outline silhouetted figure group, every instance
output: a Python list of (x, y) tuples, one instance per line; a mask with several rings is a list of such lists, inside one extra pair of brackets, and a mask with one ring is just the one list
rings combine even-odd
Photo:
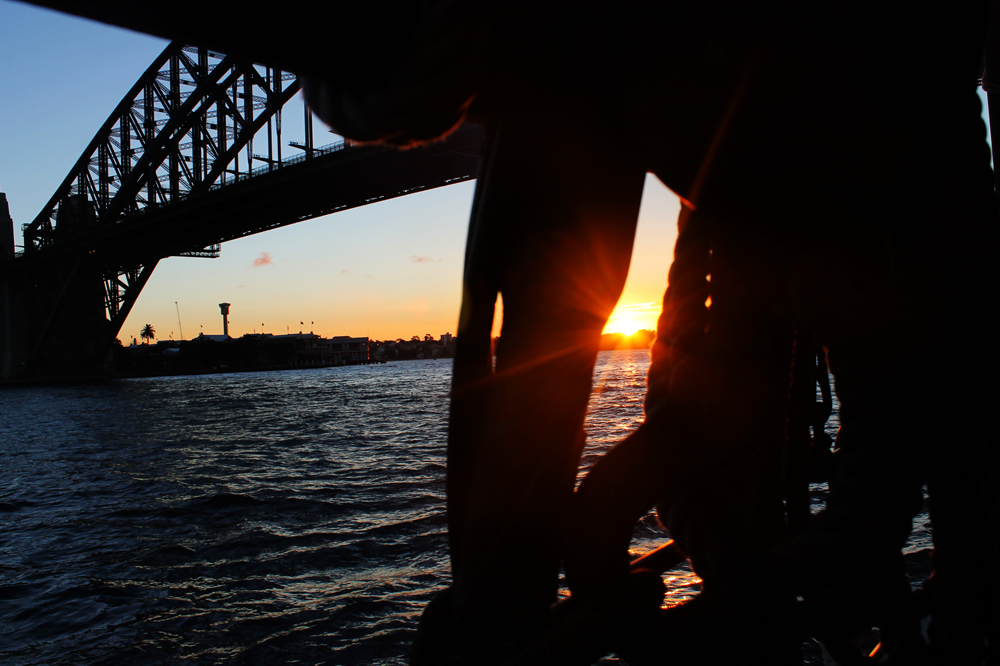
[[(488, 124), (489, 142), (471, 224), (449, 446), (449, 506), (455, 585), (427, 612), (414, 663), (589, 663), (614, 650), (633, 663), (801, 663), (801, 640), (818, 637), (841, 664), (865, 659), (848, 641), (864, 628), (880, 627), (879, 658), (896, 663), (994, 663), (998, 642), (990, 569), (998, 544), (986, 522), (997, 504), (996, 447), (988, 428), (996, 391), (986, 303), (997, 303), (997, 277), (989, 267), (997, 246), (997, 208), (976, 87), (985, 43), (987, 5), (968, 3), (929, 15), (899, 3), (872, 8), (862, 2), (812, 8), (722, 2), (674, 8), (648, 2), (619, 8), (554, 4), (497, 8), (466, 30), (480, 29), (482, 63), (459, 107)], [(597, 339), (624, 285), (645, 171), (652, 171), (685, 201), (674, 263), (655, 342), (644, 426), (599, 461), (573, 493)], [(628, 543), (634, 523), (653, 506), (705, 585), (700, 598), (677, 609), (661, 610), (659, 577), (628, 564)], [(931, 498), (936, 570), (922, 595), (911, 595), (900, 554), (927, 485)], [(836, 380), (842, 425), (833, 457), (814, 419), (816, 382), (828, 359)], [(504, 347), (491, 370), (485, 344), (497, 291), (504, 296)], [(807, 505), (810, 480), (830, 480), (826, 510), (813, 518)], [(552, 612), (560, 563), (565, 567), (575, 608)], [(566, 341), (561, 354), (536, 348), (535, 336)]]
[[(144, 12), (120, 1), (72, 11), (261, 58), (308, 75), (307, 99), (345, 137), (407, 147), (436, 139), (465, 120), (485, 123), (489, 133), (469, 231), (448, 447), (448, 514), (454, 582), (424, 613), (413, 664), (587, 664), (614, 650), (632, 663), (801, 663), (801, 640), (817, 637), (841, 665), (868, 660), (848, 640), (864, 628), (880, 627), (879, 660), (902, 664), (975, 664), (1000, 662), (995, 566), (1000, 554), (1000, 461), (993, 424), (998, 387), (991, 315), (999, 302), (997, 203), (977, 88), (987, 41), (988, 3), (964, 1), (933, 7), (909, 3), (665, 2), (600, 3), (436, 1), (324, 8), (345, 30), (327, 39), (258, 43), (246, 35), (222, 35), (210, 25), (151, 24)], [(684, 201), (677, 245), (651, 365), (645, 424), (598, 461), (574, 492), (593, 368), (602, 329), (625, 285), (645, 173), (652, 172)], [(658, 561), (629, 565), (628, 543), (635, 522), (654, 506), (676, 543), (659, 560), (688, 556), (705, 587), (696, 601), (664, 611)], [(927, 487), (934, 533), (933, 575), (921, 595), (910, 593), (900, 554)], [(821, 431), (830, 398), (815, 401), (829, 359), (841, 408), (835, 455)], [(503, 345), (493, 367), (489, 339), (497, 293), (504, 302)], [(830, 482), (828, 506), (815, 517), (808, 511), (808, 483)], [(564, 566), (573, 600), (552, 608)], [(558, 351), (536, 340), (562, 340)]]

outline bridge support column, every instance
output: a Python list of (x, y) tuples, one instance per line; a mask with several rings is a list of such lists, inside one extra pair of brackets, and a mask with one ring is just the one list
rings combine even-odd
[(14, 258), (15, 254), (13, 221), (10, 215), (6, 194), (0, 192), (0, 379), (12, 379), (17, 362), (24, 363), (24, 336), (16, 334), (14, 321), (23, 321), (19, 319), (11, 319), (18, 307), (12, 301), (12, 290), (8, 273), (4, 270)]
[[(12, 316), (17, 309), (15, 305), (11, 303), (11, 287), (8, 275), (0, 275), (0, 348), (2, 355), (0, 359), (0, 379), (9, 380), (15, 376), (15, 368), (25, 362), (26, 348), (23, 335), (17, 335), (15, 331)], [(24, 321), (19, 318), (15, 321)]]
[(93, 376), (100, 373), (124, 320), (157, 262), (111, 273), (116, 287), (113, 294), (108, 287), (108, 271), (88, 255), (64, 258), (60, 261), (43, 261), (0, 271), (0, 348), (2, 355), (1, 379), (79, 377)]

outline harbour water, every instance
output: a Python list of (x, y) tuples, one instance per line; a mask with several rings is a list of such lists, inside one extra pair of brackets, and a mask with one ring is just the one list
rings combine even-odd
[[(158, 378), (94, 385), (18, 388), (0, 391), (0, 663), (9, 665), (184, 664), (403, 664), (422, 606), (448, 582), (444, 504), (445, 442), (451, 361), (430, 360), (312, 370)], [(640, 423), (649, 355), (647, 350), (602, 352), (595, 373), (584, 467)], [(649, 550), (666, 538), (651, 515), (636, 530), (635, 550)], [(677, 571), (666, 579), (676, 602), (696, 593), (698, 580), (691, 572)]]

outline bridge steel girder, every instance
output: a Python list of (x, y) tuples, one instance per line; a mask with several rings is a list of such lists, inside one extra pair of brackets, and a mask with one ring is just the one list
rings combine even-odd
[[(3, 304), (0, 334), (4, 351), (1, 377), (79, 373), (81, 364), (92, 369), (103, 361), (134, 302), (163, 253), (155, 242), (124, 254), (104, 251), (104, 238), (143, 214), (175, 205), (191, 195), (211, 190), (211, 186), (250, 175), (253, 165), (253, 138), (300, 89), (296, 75), (209, 50), (173, 42), (158, 56), (113, 111), (41, 212), (24, 228), (24, 253), (0, 263)], [(190, 256), (218, 256), (218, 246), (184, 245), (175, 253)], [(280, 168), (280, 160), (270, 153), (272, 142), (268, 140), (267, 168)], [(242, 149), (247, 151), (242, 169), (239, 160)], [(62, 333), (73, 330), (72, 342)]]
[[(294, 75), (174, 41), (160, 54), (114, 110), (41, 212), (24, 229), (24, 247), (27, 254), (94, 228), (112, 226), (149, 209), (169, 205), (240, 173), (239, 152), (247, 148), (246, 173), (252, 168), (253, 137), (300, 88)], [(269, 165), (277, 162), (270, 153), (266, 159)]]
[(182, 247), (214, 245), (325, 215), (475, 178), (479, 168), (479, 154), (484, 135), (482, 128), (470, 125), (459, 129), (445, 141), (428, 146), (402, 151), (376, 146), (347, 147), (191, 197), (174, 206), (147, 212), (104, 240), (115, 253), (127, 255), (158, 242), (163, 256), (175, 256)]

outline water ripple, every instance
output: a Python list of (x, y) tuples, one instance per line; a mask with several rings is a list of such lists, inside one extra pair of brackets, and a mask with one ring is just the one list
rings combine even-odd
[[(0, 659), (11, 666), (42, 664), (403, 664), (423, 605), (449, 580), (444, 495), (445, 451), (450, 362), (414, 361), (383, 365), (281, 372), (144, 379), (97, 385), (0, 390), (0, 455), (5, 463), (0, 488)], [(640, 423), (649, 351), (602, 352), (597, 362), (582, 470)], [(636, 529), (635, 552), (655, 547), (667, 536), (651, 514)], [(671, 573), (675, 602), (698, 589), (695, 574), (682, 569)]]

